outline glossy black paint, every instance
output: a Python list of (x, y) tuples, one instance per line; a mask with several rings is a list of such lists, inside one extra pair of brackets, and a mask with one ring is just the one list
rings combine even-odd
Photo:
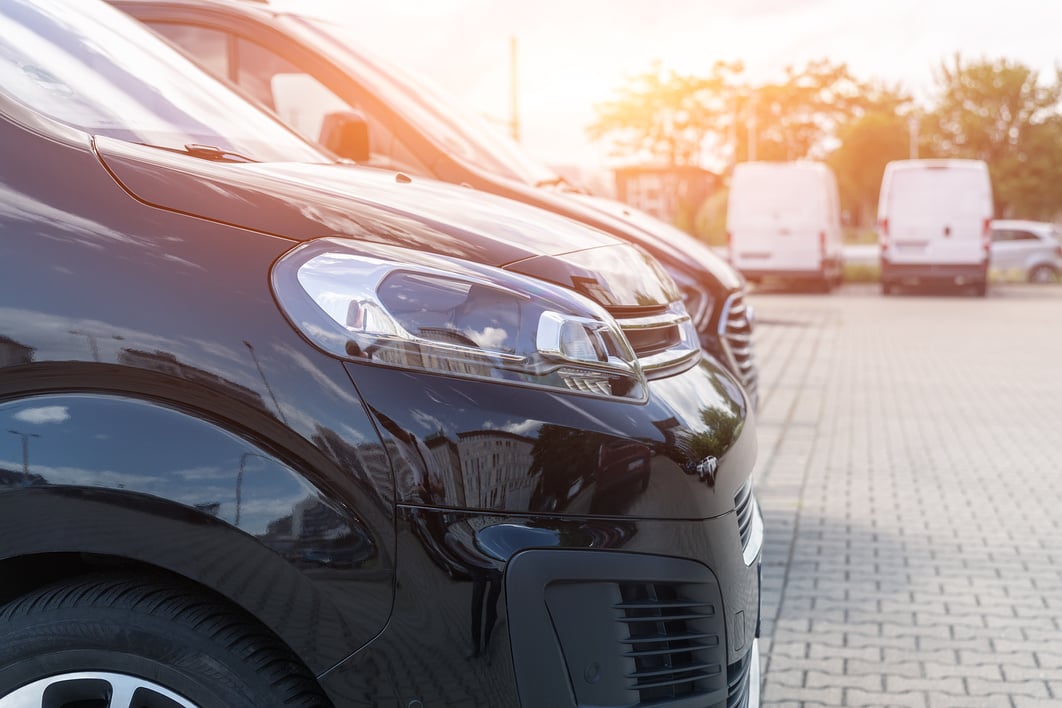
[[(506, 560), (527, 549), (590, 549), (694, 558), (711, 569), (720, 582), (728, 641), (728, 662), (735, 662), (746, 654), (758, 627), (759, 580), (756, 565), (745, 567), (740, 556), (740, 542), (733, 513), (702, 521), (562, 518), (542, 515), (492, 515), (402, 505), (399, 511), (398, 553), (401, 558), (394, 609), (387, 631), (336, 669), (321, 677), (322, 686), (342, 705), (403, 708), (418, 699), (426, 706), (458, 706), (485, 708), (520, 705), (509, 634), (512, 623), (503, 587)], [(522, 661), (537, 662), (541, 657), (529, 656)], [(425, 592), (431, 596), (430, 604), (424, 603)]]
[[(382, 369), (365, 376), (358, 364), (346, 364), (386, 441), (393, 446), (398, 503), (442, 508), (637, 518), (704, 519), (732, 511), (736, 491), (747, 479), (756, 455), (754, 425), (739, 387), (706, 358), (700, 365), (679, 375), (650, 382), (650, 399), (646, 404), (624, 403), (559, 394)], [(719, 460), (713, 477), (697, 473), (697, 464), (709, 456)]]
[(728, 296), (745, 288), (744, 280), (733, 268), (697, 239), (614, 201), (575, 193), (561, 185), (538, 186), (520, 179), (499, 175), (465, 158), (425, 132), (409, 117), (396, 108), (386, 94), (379, 92), (344, 65), (344, 59), (331, 53), (329, 47), (308, 37), (288, 15), (266, 5), (230, 0), (107, 0), (112, 4), (152, 26), (182, 24), (212, 29), (257, 42), (313, 76), (339, 96), (380, 120), (407, 148), (422, 172), (439, 180), (472, 187), (568, 217), (644, 248), (680, 281), (686, 281), (712, 294), (715, 306), (710, 318), (697, 323), (703, 347), (721, 361), (728, 361), (717, 332), (722, 303)]
[(661, 267), (644, 253), (609, 236), (556, 215), (483, 193), (422, 179), (397, 180), (394, 172), (337, 165), (271, 164), (223, 164), (199, 160), (190, 164), (183, 156), (108, 138), (95, 138), (96, 149), (109, 170), (128, 192), (147, 204), (299, 240), (342, 235), (371, 243), (384, 243), (502, 267), (574, 289), (608, 307), (633, 308), (666, 305), (680, 296)]
[[(394, 564), (393, 485), (388, 457), (341, 364), (309, 348), (275, 307), (267, 284), (270, 265), (292, 242), (144, 206), (128, 196), (107, 174), (85, 139), (64, 141), (63, 131), (43, 122), (44, 136), (0, 118), (0, 141), (6, 153), (0, 168), (0, 413), (5, 425), (1, 450), (5, 483), (0, 495), (0, 559), (38, 553), (89, 552), (133, 559), (162, 567), (214, 588), (253, 613), (298, 651), (313, 670), (326, 670), (382, 629), (392, 601)], [(293, 532), (297, 514), (334, 528), (336, 546)], [(236, 479), (240, 479), (241, 511), (236, 524)], [(7, 104), (3, 108), (33, 123), (33, 117)], [(319, 628), (309, 618), (334, 618)]]
[[(22, 559), (83, 557), (92, 563), (136, 563), (162, 568), (220, 593), (252, 614), (297, 652), (338, 705), (518, 706), (514, 677), (512, 652), (501, 582), (508, 559), (529, 548), (601, 549), (694, 558), (721, 578), (732, 659), (746, 651), (756, 626), (757, 568), (743, 565), (733, 495), (751, 473), (756, 445), (747, 403), (737, 383), (708, 359), (678, 375), (652, 381), (645, 405), (343, 363), (314, 349), (283, 317), (269, 289), (269, 272), (275, 260), (303, 239), (339, 233), (365, 244), (416, 245), (416, 238), (475, 233), (452, 221), (428, 224), (394, 182), (392, 198), (381, 182), (375, 199), (285, 181), (298, 171), (217, 164), (98, 141), (48, 121), (0, 97), (0, 368), (0, 418), (7, 441), (0, 449), (0, 569), (22, 568)], [(553, 259), (559, 283), (592, 267), (545, 250), (516, 263)], [(0, 572), (0, 592), (8, 599), (17, 580)], [(719, 458), (709, 474), (697, 464), (707, 457)], [(459, 255), (492, 261), (468, 245)]]

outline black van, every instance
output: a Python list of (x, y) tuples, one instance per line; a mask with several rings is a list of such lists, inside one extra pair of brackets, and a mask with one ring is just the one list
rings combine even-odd
[(306, 138), (321, 143), (342, 157), (487, 191), (561, 214), (642, 246), (665, 266), (679, 285), (705, 349), (726, 365), (741, 381), (755, 403), (758, 398), (758, 373), (752, 340), (753, 315), (745, 300), (746, 281), (702, 242), (676, 228), (618, 202), (581, 193), (476, 114), (461, 110), (432, 86), (359, 49), (344, 29), (292, 9), (291, 3), (280, 9), (267, 4), (237, 0), (111, 0), (113, 4), (143, 21), (176, 44), (209, 71), (228, 80), (277, 113)]
[(396, 173), (325, 163), (326, 157), (191, 65), (132, 20), (101, 3), (9, 0), (0, 14), (0, 401), (0, 705), (41, 707), (506, 706), (757, 705), (759, 568), (762, 522), (749, 482), (757, 447), (748, 398), (734, 378), (701, 353), (677, 289), (655, 263), (635, 248), (547, 213), (487, 195)]

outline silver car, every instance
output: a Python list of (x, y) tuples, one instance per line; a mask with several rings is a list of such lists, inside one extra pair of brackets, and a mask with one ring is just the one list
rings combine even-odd
[(991, 267), (1005, 273), (1020, 272), (1028, 282), (1051, 283), (1058, 282), (1062, 273), (1062, 231), (1051, 223), (1019, 220), (997, 220), (992, 222)]

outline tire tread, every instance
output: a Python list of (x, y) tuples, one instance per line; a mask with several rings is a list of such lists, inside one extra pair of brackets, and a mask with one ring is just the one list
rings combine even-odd
[(165, 577), (150, 574), (118, 576), (107, 574), (80, 577), (39, 589), (10, 602), (0, 609), (0, 627), (6, 622), (56, 610), (80, 608), (100, 608), (129, 611), (182, 625), (225, 648), (272, 686), (277, 703), (294, 708), (318, 708), (331, 705), (321, 691), (315, 679), (298, 658), (252, 619), (237, 608), (196, 588), (178, 584)]

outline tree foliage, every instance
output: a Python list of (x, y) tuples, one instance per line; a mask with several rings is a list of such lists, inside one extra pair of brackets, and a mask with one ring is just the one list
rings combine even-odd
[(939, 66), (935, 76), (937, 92), (929, 106), (918, 106), (899, 87), (856, 79), (846, 65), (814, 60), (801, 68), (787, 67), (779, 81), (756, 84), (747, 81), (740, 63), (717, 62), (703, 77), (665, 70), (657, 63), (646, 73), (631, 78), (610, 100), (597, 106), (597, 120), (588, 130), (593, 139), (612, 141), (614, 153), (669, 165), (729, 165), (748, 159), (768, 160), (825, 159), (835, 169), (842, 192), (842, 203), (862, 225), (871, 224), (885, 163), (909, 156), (909, 121), (918, 119), (920, 156), (979, 158), (989, 163), (999, 215), (1050, 219), (1062, 213), (1062, 70), (1047, 78), (1023, 64), (1005, 59), (965, 61), (957, 55)]
[(1038, 72), (1020, 63), (1005, 59), (966, 62), (956, 56), (940, 65), (936, 74), (937, 95), (935, 106), (926, 115), (922, 125), (922, 145), (929, 156), (980, 159), (989, 164), (998, 215), (1052, 218), (1062, 206), (1062, 133), (1059, 110), (1062, 99), (1062, 70), (1057, 69), (1051, 80), (1044, 81)]
[(698, 77), (665, 70), (657, 63), (648, 71), (630, 78), (628, 84), (617, 91), (613, 99), (596, 106), (597, 120), (587, 129), (592, 139), (611, 137), (616, 154), (644, 156), (673, 166), (701, 164), (710, 139), (717, 131), (732, 79), (744, 69), (741, 65), (718, 62), (706, 77)]
[(874, 223), (878, 198), (885, 165), (892, 160), (906, 159), (909, 155), (909, 129), (907, 120), (893, 112), (873, 110), (854, 120), (839, 127), (836, 135), (840, 145), (832, 152), (827, 161), (837, 178), (842, 200), (842, 207), (850, 213), (854, 224), (867, 225)]

